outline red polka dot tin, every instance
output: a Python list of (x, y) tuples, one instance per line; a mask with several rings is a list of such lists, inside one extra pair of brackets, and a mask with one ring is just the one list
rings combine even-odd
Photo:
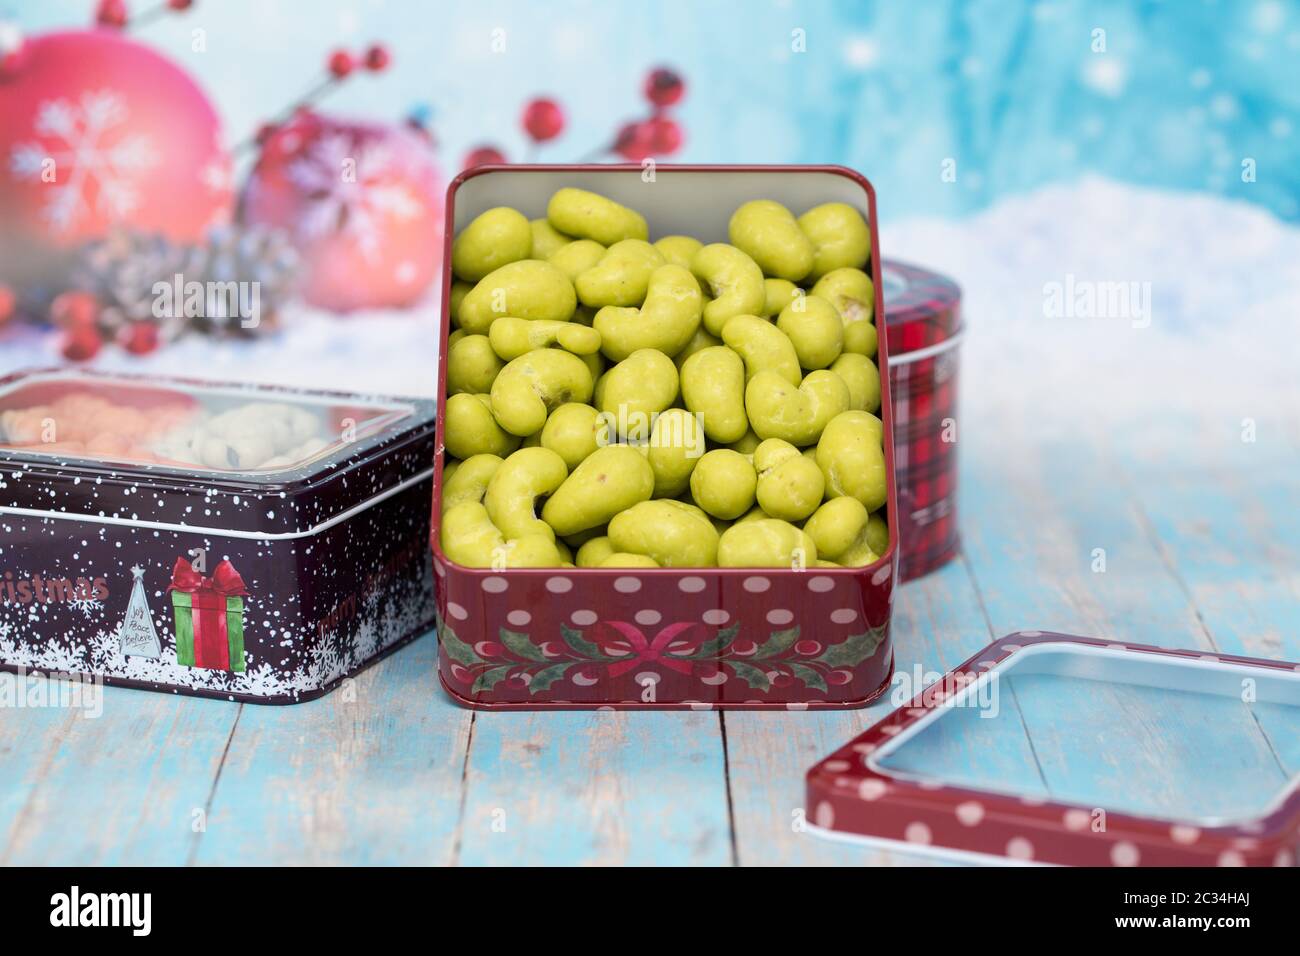
[(944, 565), (958, 553), (959, 539), (957, 520), (957, 393), (960, 345), (963, 333), (959, 288), (952, 280), (919, 267), (886, 260), (883, 266), (883, 284), (879, 287), (887, 312), (886, 326), (889, 349), (889, 375), (893, 400), (896, 478), (898, 487), (901, 552), (901, 576), (904, 581), (920, 577)]
[[(438, 541), (443, 455), (439, 454), (435, 473), (433, 546), (440, 636), (440, 678), (445, 689), (458, 703), (477, 708), (554, 708), (799, 709), (863, 707), (884, 691), (894, 667), (890, 623), (899, 552), (894, 542), (874, 564), (862, 568), (514, 569), (499, 572), (454, 564), (443, 554)], [(448, 189), (445, 263), (450, 263), (450, 240), (476, 215), (494, 206), (511, 205), (531, 218), (545, 215), (547, 198), (560, 187), (574, 186), (598, 192), (640, 211), (648, 219), (652, 237), (685, 232), (704, 241), (726, 241), (728, 217), (742, 203), (755, 198), (777, 199), (797, 213), (827, 201), (847, 202), (864, 213), (872, 232), (871, 278), (880, 287), (875, 195), (867, 179), (843, 167), (659, 166), (582, 166), (481, 167), (464, 172)], [(887, 521), (897, 528), (889, 383), (882, 373), (882, 415), (888, 487)], [(445, 394), (446, 348), (439, 361), (439, 395)], [(881, 336), (877, 363), (884, 370), (889, 346)], [(444, 302), (450, 302), (452, 275), (444, 266)], [(444, 400), (440, 399), (438, 447), (442, 451)], [(447, 342), (449, 322), (445, 308), (440, 341)]]

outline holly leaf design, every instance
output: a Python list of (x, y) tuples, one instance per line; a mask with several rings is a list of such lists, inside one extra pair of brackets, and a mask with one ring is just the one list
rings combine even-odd
[(794, 676), (801, 680), (808, 688), (828, 693), (828, 686), (822, 674), (815, 669), (803, 663), (791, 662), (789, 666)]
[(875, 628), (871, 628), (861, 634), (851, 635), (843, 642), (827, 647), (825, 651), (814, 660), (831, 668), (855, 666), (874, 654), (883, 641), (887, 630), (887, 625)]
[(533, 643), (526, 634), (502, 628), (498, 631), (500, 642), (510, 651), (518, 657), (531, 661), (542, 662), (550, 662), (549, 658), (542, 653), (541, 648)]
[(529, 683), (529, 693), (534, 694), (549, 689), (556, 681), (564, 677), (571, 664), (567, 663), (560, 663), (544, 668), (533, 674)]
[(755, 657), (760, 658), (767, 658), (780, 655), (793, 646), (798, 639), (800, 631), (799, 626), (789, 629), (773, 632), (768, 639), (759, 645)]
[(610, 660), (609, 655), (604, 654), (595, 643), (586, 639), (580, 631), (561, 624), (560, 630), (563, 638), (567, 645), (577, 654), (585, 659), (592, 660)]
[(440, 638), (444, 652), (454, 661), (466, 667), (470, 667), (486, 662), (474, 651), (473, 647), (459, 639), (450, 626), (444, 626), (440, 633)]
[(770, 690), (770, 681), (765, 671), (751, 664), (733, 660), (724, 662), (731, 668), (738, 678), (744, 680), (750, 688), (765, 691)]
[(685, 659), (700, 660), (711, 659), (716, 657), (734, 641), (739, 631), (739, 625), (734, 625), (719, 631), (715, 637), (701, 643), (694, 654), (686, 655)]
[(470, 689), (470, 693), (478, 693), (493, 689), (496, 684), (505, 679), (514, 665), (504, 665), (487, 669), (479, 674)]

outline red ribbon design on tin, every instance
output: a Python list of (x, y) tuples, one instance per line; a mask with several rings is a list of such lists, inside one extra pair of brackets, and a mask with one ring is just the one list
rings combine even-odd
[(692, 674), (693, 662), (666, 654), (666, 650), (676, 637), (686, 630), (694, 626), (694, 622), (678, 622), (661, 629), (653, 639), (648, 640), (644, 633), (635, 625), (627, 622), (607, 621), (606, 625), (620, 632), (630, 646), (633, 656), (609, 665), (609, 676), (615, 677), (646, 664), (658, 664), (687, 675)]
[(198, 668), (229, 669), (230, 656), (226, 615), (228, 597), (248, 595), (241, 576), (228, 560), (221, 561), (214, 570), (212, 577), (206, 577), (195, 571), (190, 562), (178, 557), (169, 590), (192, 594), (192, 618), (195, 664)]

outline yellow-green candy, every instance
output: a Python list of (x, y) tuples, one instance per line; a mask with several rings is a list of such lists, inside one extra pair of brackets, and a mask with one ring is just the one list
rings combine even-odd
[(608, 429), (595, 408), (590, 405), (579, 403), (566, 403), (553, 410), (540, 434), (541, 445), (557, 453), (571, 471), (600, 447), (608, 443)]
[(541, 260), (525, 259), (502, 266), (481, 279), (462, 301), (458, 314), (460, 327), (472, 333), (486, 333), (494, 320), (502, 316), (512, 316), (527, 319), (567, 321), (572, 318), (577, 302), (575, 291), (567, 276), (554, 265)]
[(665, 264), (663, 256), (648, 242), (638, 239), (627, 239), (611, 245), (594, 265), (580, 273), (573, 281), (580, 301), (590, 307), (639, 305), (645, 300), (650, 277), (654, 270)]
[(712, 335), (720, 335), (727, 321), (737, 315), (757, 315), (764, 307), (766, 299), (762, 270), (750, 257), (734, 246), (722, 243), (714, 243), (702, 247), (692, 259), (691, 270), (710, 297), (703, 310), (703, 325)]
[(670, 408), (656, 417), (648, 443), (639, 447), (645, 453), (655, 475), (654, 498), (675, 497), (687, 489), (692, 472), (705, 451), (705, 436), (696, 417), (687, 411), (679, 408)]
[(657, 350), (641, 348), (606, 372), (600, 381), (594, 404), (606, 417), (612, 431), (635, 440), (644, 440), (649, 436), (654, 416), (672, 406), (678, 396), (679, 382), (677, 368), (670, 358)]
[(581, 239), (569, 243), (549, 255), (546, 260), (561, 270), (571, 281), (575, 281), (579, 275), (595, 266), (606, 253), (606, 248), (593, 240)]
[(803, 297), (806, 293), (793, 283), (784, 279), (768, 278), (764, 280), (765, 298), (765, 303), (760, 317), (770, 319), (780, 314), (784, 309)]
[(864, 566), (877, 560), (879, 553), (872, 546), (873, 534), (869, 532), (870, 518), (866, 509), (856, 498), (842, 496), (830, 499), (820, 506), (804, 525), (804, 530), (815, 542), (820, 556), (844, 566)]
[(449, 508), (441, 518), (440, 543), (443, 551), (450, 560), (469, 567), (490, 567), (502, 569), (521, 567), (555, 567), (560, 565), (563, 558), (553, 538), (533, 533), (517, 539), (507, 539), (492, 522), (484, 505), (474, 501), (467, 501)]
[(702, 243), (693, 237), (681, 235), (672, 235), (663, 237), (655, 242), (654, 246), (661, 254), (667, 263), (689, 269), (694, 256), (702, 247)]
[(815, 295), (802, 296), (782, 310), (777, 321), (777, 326), (792, 342), (801, 366), (810, 370), (823, 369), (831, 365), (841, 354), (844, 344), (844, 324), (838, 312), (830, 302)]
[(450, 475), (445, 468), (442, 487), (441, 508), (444, 512), (452, 506), (468, 501), (481, 502), (492, 477), (503, 462), (500, 456), (493, 454), (478, 454), (465, 459)]
[(466, 334), (449, 343), (447, 363), (447, 390), (450, 394), (463, 393), (486, 393), (490, 391), (492, 384), (504, 365), (490, 343), (488, 337), (482, 335)]
[(519, 212), (508, 207), (498, 207), (488, 210), (477, 217), (459, 233), (452, 245), (452, 265), (454, 273), (466, 281), (476, 282), (502, 266), (516, 261), (528, 259), (532, 254), (532, 229), (527, 219)]
[(479, 454), (506, 455), (518, 447), (521, 438), (502, 429), (494, 417), (492, 405), (488, 395), (474, 395), (462, 393), (448, 397), (445, 408), (444, 437), (447, 451), (454, 456), (463, 460)]
[(719, 535), (712, 523), (701, 509), (670, 499), (660, 499), (640, 503), (614, 517), (609, 524), (609, 543), (619, 552), (645, 555), (652, 558), (662, 567), (710, 567), (716, 564)]
[(592, 538), (580, 545), (576, 554), (575, 562), (578, 567), (599, 567), (604, 560), (615, 553), (614, 549), (607, 535), (603, 535)]
[(542, 447), (524, 447), (512, 453), (494, 473), (486, 489), (483, 502), (492, 521), (507, 538), (521, 537), (527, 534), (542, 534), (554, 537), (554, 532), (547, 523), (537, 518), (535, 506), (538, 500), (554, 492), (568, 476), (568, 468), (557, 453)]
[(856, 498), (871, 512), (885, 504), (887, 496), (887, 477), (882, 443), (882, 427), (879, 419), (866, 411), (845, 411), (831, 420), (822, 432), (817, 448), (817, 462), (823, 473), (828, 497), (846, 496)]
[(849, 408), (850, 393), (847, 386), (839, 376), (827, 369), (809, 372), (797, 389), (773, 372), (763, 371), (754, 376), (746, 387), (745, 399), (746, 411), (752, 428), (762, 439), (779, 438), (801, 447), (817, 442), (828, 422)]
[(504, 360), (513, 360), (531, 351), (557, 345), (564, 350), (577, 355), (586, 355), (598, 352), (601, 346), (601, 336), (593, 329), (573, 323), (548, 320), (530, 320), (513, 317), (501, 317), (494, 321), (490, 327), (487, 338), (494, 353)]
[(770, 200), (755, 200), (743, 204), (733, 214), (729, 223), (729, 236), (731, 243), (751, 257), (759, 266), (765, 275), (797, 282), (802, 279), (811, 271), (814, 261), (814, 246), (789, 210), (780, 203)]
[(549, 411), (567, 402), (585, 403), (591, 398), (593, 386), (588, 366), (579, 358), (563, 349), (536, 349), (509, 362), (494, 381), (491, 393), (491, 407), (497, 421), (504, 430), (520, 437), (532, 435), (543, 428)]
[(730, 449), (716, 449), (707, 453), (698, 461), (689, 481), (692, 497), (699, 507), (713, 516), (726, 520), (737, 518), (754, 505), (757, 480), (753, 464), (743, 455)]
[(849, 409), (854, 410), (861, 410), (874, 413), (879, 407), (881, 389), (879, 371), (873, 359), (861, 354), (846, 352), (833, 362), (829, 369), (839, 375), (849, 389), (850, 396)]
[(612, 568), (656, 568), (660, 567), (657, 561), (648, 556), (615, 551), (600, 562), (599, 567)]
[(870, 256), (871, 246), (870, 230), (861, 213), (850, 205), (838, 201), (815, 206), (798, 218), (798, 225), (811, 242), (815, 251), (813, 266), (807, 278), (814, 282), (833, 270), (846, 267), (860, 269), (864, 268)]
[(798, 448), (780, 439), (767, 439), (760, 444), (754, 454), (753, 464), (757, 474), (756, 494), (758, 503), (766, 514), (791, 522), (800, 521), (812, 515), (822, 501), (824, 492), (824, 478), (817, 464), (802, 455)]
[(644, 217), (633, 210), (596, 193), (573, 187), (559, 189), (551, 198), (547, 208), (547, 218), (553, 228), (562, 233), (579, 238), (590, 238), (607, 247), (625, 239), (648, 240), (648, 228)]
[(833, 270), (820, 278), (812, 288), (811, 294), (828, 300), (839, 312), (846, 325), (858, 321), (871, 321), (874, 314), (874, 286), (870, 277), (860, 269), (846, 267)]
[(718, 346), (703, 349), (692, 355), (681, 367), (681, 391), (685, 407), (700, 418), (705, 434), (712, 440), (721, 444), (730, 444), (739, 440), (749, 428), (745, 407), (745, 367), (740, 357), (729, 348)]
[(803, 380), (797, 352), (788, 336), (774, 325), (753, 315), (740, 315), (729, 319), (722, 331), (722, 338), (725, 344), (737, 353), (744, 361), (747, 380), (761, 371), (770, 371), (780, 376), (795, 387)]
[(555, 252), (574, 241), (572, 237), (564, 235), (552, 227), (547, 219), (540, 218), (529, 221), (532, 234), (532, 250), (531, 257), (539, 259), (549, 259)]
[(605, 306), (597, 313), (593, 325), (600, 335), (603, 353), (614, 361), (621, 361), (637, 350), (649, 348), (658, 350), (671, 357), (683, 350), (693, 339), (700, 327), (703, 300), (697, 281), (689, 271), (677, 265), (662, 265), (650, 273), (642, 307)]
[(612, 445), (599, 449), (581, 463), (549, 498), (543, 508), (542, 517), (559, 535), (569, 535), (610, 522), (612, 518), (639, 502), (649, 499), (654, 489), (654, 475), (651, 466), (637, 449), (624, 445)]
[(760, 518), (735, 524), (722, 535), (718, 547), (718, 565), (724, 567), (767, 567), (801, 569), (815, 564), (818, 558), (817, 548), (811, 537), (790, 523), (774, 518)]

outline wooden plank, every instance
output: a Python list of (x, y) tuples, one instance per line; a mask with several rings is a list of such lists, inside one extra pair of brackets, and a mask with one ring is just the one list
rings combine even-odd
[(317, 864), (321, 865), (446, 864), (452, 859), (461, 800), (464, 754), (472, 714), (451, 703), (438, 687), (435, 668), (437, 645), (431, 633), (360, 673), (352, 682), (315, 701), (284, 707), (244, 706), (214, 791), (206, 831), (198, 836), (190, 859), (198, 864)]
[(467, 767), (466, 803), (457, 862), (469, 865), (531, 864), (726, 865), (732, 859), (722, 747), (716, 712), (624, 712), (588, 712), (476, 713)]

